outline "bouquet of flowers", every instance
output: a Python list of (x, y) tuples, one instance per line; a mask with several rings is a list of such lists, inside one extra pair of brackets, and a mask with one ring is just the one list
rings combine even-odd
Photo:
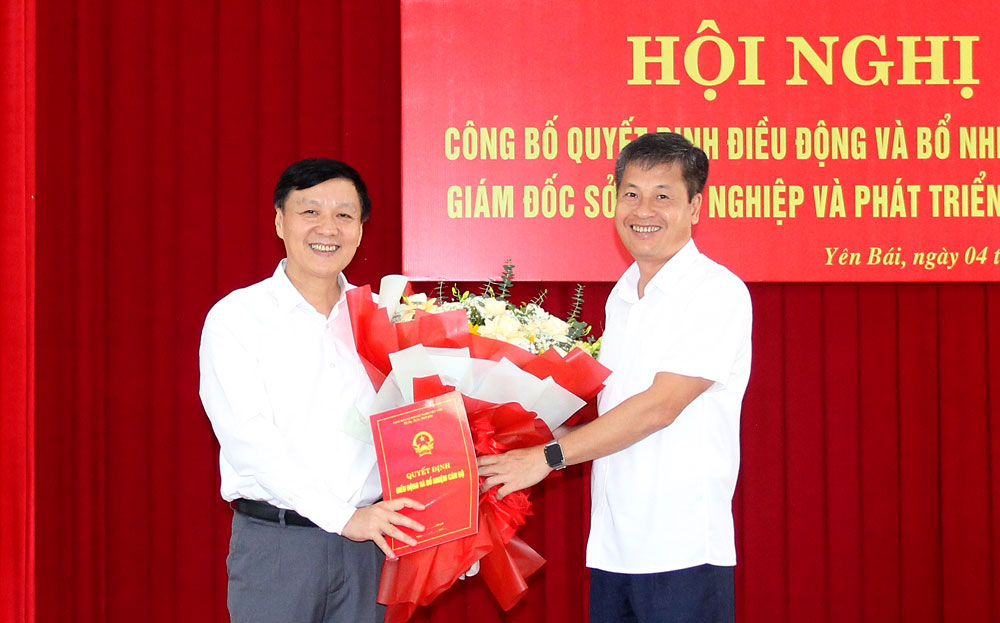
[(444, 284), (439, 284), (438, 297), (430, 299), (426, 294), (420, 293), (404, 297), (402, 305), (398, 306), (392, 318), (393, 323), (412, 321), (418, 312), (439, 313), (460, 310), (466, 311), (470, 332), (484, 337), (496, 339), (522, 348), (534, 354), (540, 354), (552, 348), (564, 356), (577, 347), (596, 358), (599, 353), (600, 341), (589, 337), (591, 326), (577, 319), (582, 305), (582, 286), (578, 285), (573, 307), (569, 319), (565, 321), (545, 311), (541, 306), (544, 299), (544, 292), (528, 303), (518, 307), (507, 301), (510, 275), (505, 272), (505, 279), (500, 285), (498, 294), (489, 283), (481, 295), (472, 295), (467, 291), (460, 294), (456, 288), (452, 288), (452, 299), (447, 301), (441, 296)]
[[(355, 344), (378, 394), (372, 414), (457, 389), (462, 393), (477, 455), (537, 445), (552, 439), (551, 430), (566, 422), (601, 389), (609, 371), (594, 360), (600, 342), (588, 338), (589, 327), (578, 319), (582, 297), (579, 286), (570, 318), (565, 321), (550, 315), (541, 306), (544, 296), (518, 307), (507, 301), (513, 273), (509, 260), (500, 282), (487, 284), (479, 297), (453, 290), (452, 300), (444, 301), (442, 283), (435, 298), (420, 294), (401, 297), (406, 280), (383, 279), (380, 295), (381, 306), (374, 302), (368, 285), (347, 293)], [(479, 495), (479, 533), (403, 556), (383, 567), (378, 601), (388, 605), (387, 622), (406, 621), (419, 605), (429, 604), (478, 561), (483, 579), (504, 610), (515, 606), (527, 589), (526, 578), (538, 569), (545, 561), (515, 534), (532, 510), (527, 490), (497, 499), (495, 489)]]

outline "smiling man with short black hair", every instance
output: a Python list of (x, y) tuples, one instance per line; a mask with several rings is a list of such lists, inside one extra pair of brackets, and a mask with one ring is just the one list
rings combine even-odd
[(483, 489), (499, 485), (501, 496), (537, 483), (553, 470), (593, 459), (591, 531), (587, 549), (587, 566), (591, 568), (591, 623), (731, 623), (734, 619), (734, 544), (732, 502), (739, 466), (739, 426), (741, 403), (750, 374), (752, 308), (747, 288), (737, 276), (699, 252), (692, 238), (692, 227), (699, 222), (709, 163), (704, 152), (676, 133), (645, 134), (623, 148), (616, 163), (617, 204), (614, 223), (622, 243), (635, 260), (614, 287), (608, 299), (600, 359), (612, 371), (598, 400), (598, 419), (569, 431), (556, 429), (557, 442), (479, 459), (480, 474), (487, 477)]
[(286, 254), (270, 278), (227, 295), (208, 313), (201, 341), (201, 398), (220, 444), (221, 495), (235, 508), (228, 566), (228, 605), (233, 622), (283, 622), (382, 621), (385, 609), (375, 601), (383, 557), (394, 555), (385, 540), (386, 534), (415, 545), (397, 526), (423, 530), (419, 523), (398, 513), (402, 507), (423, 508), (407, 497), (380, 503), (381, 490), (371, 438), (357, 431), (355, 410), (369, 406), (375, 394), (353, 342), (345, 295), (352, 287), (343, 274), (358, 248), (371, 207), (366, 186), (354, 168), (335, 160), (309, 159), (292, 164), (279, 178), (274, 196), (276, 234), (283, 240)]

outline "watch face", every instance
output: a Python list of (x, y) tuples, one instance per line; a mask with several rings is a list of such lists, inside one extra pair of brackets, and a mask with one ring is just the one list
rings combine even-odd
[(545, 446), (544, 451), (545, 458), (548, 465), (553, 468), (559, 466), (563, 463), (563, 455), (561, 447), (558, 443), (552, 443)]

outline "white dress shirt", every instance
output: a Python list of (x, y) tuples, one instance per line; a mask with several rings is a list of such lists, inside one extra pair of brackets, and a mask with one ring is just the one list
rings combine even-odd
[(354, 347), (345, 295), (352, 286), (340, 275), (341, 299), (326, 318), (307, 302), (286, 276), (284, 259), (269, 279), (233, 292), (217, 303), (207, 315), (200, 348), (201, 383), (200, 395), (220, 445), (221, 494), (228, 501), (240, 498), (258, 500), (305, 515), (326, 531), (340, 533), (357, 508), (374, 503), (381, 494), (373, 444), (357, 431), (356, 409), (368, 408), (375, 394)]
[(714, 384), (685, 408), (672, 424), (623, 450), (594, 461), (592, 473), (592, 524), (587, 550), (587, 566), (617, 573), (657, 573), (707, 564), (730, 566), (736, 564), (731, 505), (739, 467), (739, 422), (742, 399), (749, 377), (751, 357), (751, 303), (746, 286), (733, 273), (701, 254), (691, 240), (650, 280), (641, 299), (638, 295), (639, 268), (633, 263), (609, 294), (600, 361), (613, 371), (597, 401), (599, 414), (605, 414), (626, 399), (649, 388), (659, 371), (712, 380)]

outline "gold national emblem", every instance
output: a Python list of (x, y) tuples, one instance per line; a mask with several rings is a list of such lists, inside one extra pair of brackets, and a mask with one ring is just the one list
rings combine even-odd
[(421, 457), (431, 454), (433, 452), (434, 444), (434, 439), (432, 435), (425, 431), (419, 431), (414, 437), (412, 443), (413, 448), (416, 454)]

